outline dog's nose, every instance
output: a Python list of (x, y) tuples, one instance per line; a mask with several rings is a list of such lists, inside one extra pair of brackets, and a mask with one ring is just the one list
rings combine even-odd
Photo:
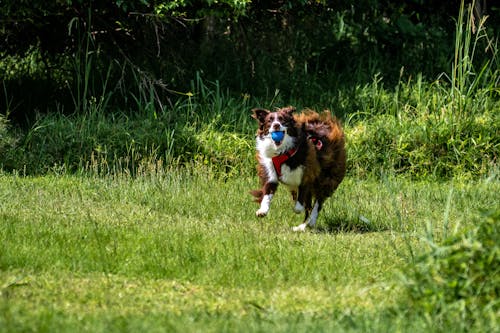
[(280, 130), (281, 126), (281, 125), (276, 123), (276, 124), (273, 125), (273, 129), (276, 130)]

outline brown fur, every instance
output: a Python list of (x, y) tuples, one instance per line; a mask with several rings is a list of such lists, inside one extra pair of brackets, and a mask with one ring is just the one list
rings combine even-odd
[(301, 186), (298, 192), (303, 192), (299, 199), (303, 203), (306, 208), (306, 219), (307, 213), (312, 207), (312, 198), (316, 198), (321, 205), (337, 188), (345, 176), (346, 164), (345, 140), (341, 126), (338, 120), (332, 117), (328, 110), (320, 114), (310, 110), (303, 112), (295, 117), (298, 126), (302, 125), (308, 135), (315, 136), (322, 140), (323, 145), (320, 151), (316, 149), (311, 141), (309, 141), (308, 158), (305, 165), (306, 166)]
[[(321, 150), (311, 149), (310, 146), (306, 167), (307, 172), (305, 172), (303, 182), (305, 184), (314, 183), (325, 189), (330, 188), (332, 193), (336, 189), (345, 176), (346, 166), (346, 158), (344, 134), (340, 123), (337, 118), (331, 116), (331, 112), (326, 110), (320, 114), (310, 110), (306, 110), (299, 114), (294, 116), (297, 126), (302, 126), (305, 130), (306, 134), (322, 139), (323, 145)], [(310, 140), (309, 145), (315, 146)]]

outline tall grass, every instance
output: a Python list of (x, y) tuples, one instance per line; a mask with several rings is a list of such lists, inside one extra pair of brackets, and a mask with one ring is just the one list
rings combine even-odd
[(498, 316), (500, 312), (500, 303), (498, 299), (500, 292), (500, 249), (498, 245), (500, 214), (498, 209), (493, 208), (488, 211), (483, 211), (481, 217), (474, 220), (475, 226), (467, 225), (457, 228), (441, 240), (437, 240), (433, 237), (434, 231), (430, 231), (424, 240), (427, 246), (412, 263), (412, 267), (405, 272), (404, 282), (407, 300), (413, 305), (414, 309), (422, 314), (427, 314), (430, 321), (437, 326), (446, 326), (455, 325), (464, 331), (473, 329), (488, 330), (497, 326)]
[[(189, 91), (168, 91), (176, 98), (165, 98), (162, 92), (165, 88), (160, 81), (129, 63), (119, 65), (113, 62), (104, 70), (97, 65), (99, 56), (89, 27), (76, 19), (70, 27), (80, 41), (74, 64), (75, 79), (73, 85), (74, 114), (61, 109), (38, 118), (31, 128), (2, 154), (12, 156), (5, 168), (24, 170), (29, 173), (42, 173), (56, 166), (70, 171), (93, 170), (102, 173), (127, 172), (132, 173), (155, 164), (168, 168), (185, 167), (199, 167), (224, 177), (254, 173), (253, 138), (255, 127), (248, 110), (256, 106), (271, 107), (283, 105), (310, 106), (322, 109), (327, 107), (344, 120), (349, 155), (348, 168), (351, 175), (377, 177), (385, 171), (417, 178), (488, 177), (497, 172), (500, 146), (500, 113), (498, 55), (495, 39), (487, 35), (485, 18), (473, 23), (472, 7), (462, 7), (457, 22), (456, 45), (450, 73), (444, 74), (432, 82), (428, 82), (420, 75), (408, 78), (402, 67), (399, 81), (395, 88), (386, 87), (382, 75), (375, 75), (371, 84), (354, 86), (347, 90), (323, 92), (322, 105), (315, 101), (305, 102), (298, 92), (296, 99), (284, 100), (278, 89), (265, 100), (227, 90), (217, 81), (206, 81), (199, 71), (192, 80)], [(127, 106), (123, 109), (110, 109), (111, 99), (120, 99)], [(486, 45), (489, 56), (476, 56)], [(486, 59), (485, 63), (477, 63), (478, 59)]]
[(91, 29), (92, 25), (92, 13), (90, 7), (87, 13), (87, 19), (82, 21), (77, 16), (71, 20), (68, 26), (68, 33), (76, 38), (77, 44), (71, 64), (73, 68), (73, 82), (67, 82), (74, 107), (74, 112), (79, 113), (89, 113), (96, 109), (102, 112), (107, 109), (108, 103), (112, 95), (108, 87), (112, 71), (114, 70), (112, 62), (105, 71), (99, 64), (100, 51), (95, 44), (95, 38), (92, 33)]
[[(205, 82), (200, 76), (193, 80), (191, 91), (171, 105), (164, 105), (162, 110), (152, 106), (155, 102), (152, 97), (145, 107), (134, 113), (124, 111), (106, 112), (99, 103), (87, 103), (87, 112), (68, 115), (59, 112), (40, 117), (30, 130), (8, 150), (14, 158), (9, 168), (24, 169), (31, 173), (45, 172), (56, 165), (63, 166), (69, 171), (84, 169), (100, 170), (105, 173), (122, 171), (134, 172), (143, 164), (150, 165), (152, 161), (159, 161), (165, 167), (199, 166), (224, 176), (254, 173), (254, 137), (255, 125), (248, 112), (255, 105), (268, 105), (245, 95), (235, 96), (221, 88), (218, 82)], [(386, 89), (378, 82), (356, 89), (350, 106), (343, 105), (353, 110), (344, 121), (347, 140), (349, 174), (360, 176), (379, 176), (381, 171), (421, 178), (431, 176), (437, 178), (464, 177), (468, 178), (487, 177), (497, 170), (498, 152), (500, 148), (500, 102), (493, 92), (487, 94), (481, 91), (468, 101), (470, 110), (466, 118), (451, 120), (454, 104), (447, 94), (447, 83), (440, 81), (428, 83), (419, 79), (399, 83), (397, 91)]]
[[(478, 97), (478, 93), (484, 93), (488, 94), (494, 92), (498, 93), (499, 75), (499, 65), (497, 57), (498, 51), (495, 41), (488, 36), (485, 25), (488, 16), (475, 17), (474, 12), (474, 1), (465, 8), (465, 4), (462, 0), (458, 20), (456, 25), (455, 48), (454, 57), (451, 74), (451, 89), (450, 94), (453, 99), (453, 114), (457, 121), (474, 113), (475, 109), (469, 107), (470, 100)], [(474, 60), (480, 46), (484, 47), (484, 52), (491, 53), (491, 58), (484, 63), (477, 64)]]
[[(430, 225), (423, 239), (425, 247), (417, 250), (410, 244), (411, 259), (409, 261), (409, 268), (403, 272), (406, 298), (417, 312), (426, 316), (428, 323), (439, 330), (452, 326), (462, 331), (483, 331), (496, 330), (500, 307), (499, 301), (500, 249), (498, 245), (500, 213), (497, 205), (483, 207), (483, 213), (471, 223), (466, 223), (450, 228), (450, 206), (455, 203), (452, 187), (449, 194), (443, 218), (442, 230), (437, 230)], [(481, 39), (488, 39), (484, 27), (485, 17), (475, 23), (473, 10), (474, 1), (466, 10), (462, 1), (456, 32), (455, 54), (449, 91), (439, 122), (447, 124), (444, 130), (448, 139), (448, 150), (456, 156), (453, 160), (455, 165), (470, 163), (469, 170), (485, 160), (493, 164), (497, 164), (499, 146), (499, 127), (498, 82), (500, 73), (497, 64), (497, 50), (493, 48), (493, 57), (479, 66), (480, 70), (475, 70), (474, 56)], [(488, 180), (498, 184), (498, 165), (488, 168), (492, 174)], [(484, 160), (477, 160), (471, 155), (472, 151), (482, 151), (479, 155)], [(487, 147), (491, 147), (490, 156), (486, 158)], [(491, 112), (497, 115), (486, 121)], [(488, 49), (492, 46), (489, 39), (487, 43)]]
[(133, 114), (126, 112), (106, 112), (99, 103), (87, 103), (85, 112), (66, 115), (61, 112), (54, 113), (41, 117), (24, 137), (17, 148), (17, 162), (27, 173), (43, 173), (56, 166), (71, 172), (80, 171), (97, 171), (101, 174), (120, 172), (134, 173), (154, 165), (163, 166), (167, 168), (184, 167), (200, 167), (225, 177), (249, 172), (249, 161), (253, 159), (252, 127), (250, 123), (248, 98), (244, 97), (233, 97), (221, 91), (218, 83), (205, 83), (200, 77), (192, 83), (195, 90), (185, 98), (177, 101), (172, 107), (164, 106), (164, 110), (157, 113), (148, 107)]
[[(379, 77), (375, 77), (372, 84), (361, 87), (356, 87), (354, 95), (358, 97), (356, 111), (350, 114), (347, 119), (350, 144), (351, 167), (363, 174), (387, 170), (410, 175), (413, 177), (434, 176), (439, 178), (487, 176), (498, 171), (498, 154), (500, 147), (500, 105), (498, 85), (500, 78), (500, 71), (498, 67), (498, 51), (495, 41), (487, 35), (485, 25), (486, 17), (474, 23), (473, 4), (466, 9), (462, 3), (457, 25), (454, 59), (451, 65), (451, 76), (445, 73), (432, 83), (423, 82), (421, 76), (407, 81), (400, 80), (394, 91), (384, 88)], [(480, 45), (484, 47), (484, 51), (489, 55), (484, 63), (478, 63), (475, 59), (476, 53), (480, 51)]]

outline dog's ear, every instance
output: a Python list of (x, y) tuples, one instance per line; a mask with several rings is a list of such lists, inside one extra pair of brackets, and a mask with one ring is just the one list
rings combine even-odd
[(262, 123), (263, 122), (264, 122), (266, 117), (270, 112), (271, 111), (264, 109), (256, 108), (252, 110), (252, 117)]
[(282, 108), (279, 110), (285, 113), (290, 116), (292, 115), (292, 113), (296, 111), (296, 108), (292, 106), (289, 106)]

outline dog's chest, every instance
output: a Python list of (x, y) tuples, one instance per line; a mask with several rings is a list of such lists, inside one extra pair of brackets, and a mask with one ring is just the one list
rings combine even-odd
[(293, 169), (288, 166), (289, 165), (283, 164), (281, 167), (281, 177), (279, 177), (279, 180), (286, 185), (293, 187), (297, 187), (301, 184), (303, 176), (304, 171), (304, 167), (302, 166)]

